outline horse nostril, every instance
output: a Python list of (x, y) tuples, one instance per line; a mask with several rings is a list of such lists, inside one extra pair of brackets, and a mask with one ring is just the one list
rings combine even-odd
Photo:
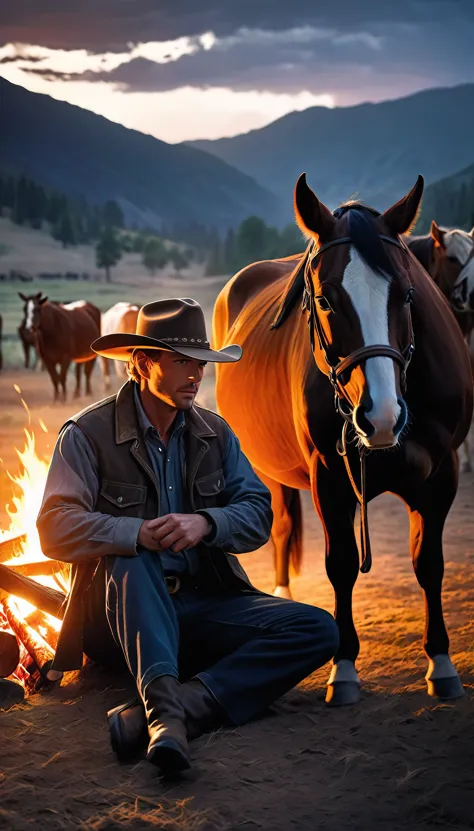
[(408, 412), (406, 404), (402, 398), (398, 398), (397, 400), (400, 407), (400, 413), (394, 428), (393, 432), (396, 437), (400, 434), (406, 425), (408, 418)]
[(358, 431), (364, 436), (369, 439), (375, 434), (375, 428), (368, 419), (366, 415), (367, 413), (367, 409), (364, 404), (361, 404), (354, 409), (353, 420)]

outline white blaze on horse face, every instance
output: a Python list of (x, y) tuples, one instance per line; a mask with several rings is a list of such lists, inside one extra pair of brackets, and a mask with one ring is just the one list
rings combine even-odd
[(31, 330), (33, 324), (34, 302), (33, 300), (27, 300), (26, 310), (25, 327), (27, 331)]
[[(376, 273), (366, 265), (355, 248), (351, 246), (350, 261), (345, 271), (342, 284), (349, 296), (360, 322), (364, 346), (377, 345), (389, 345), (388, 314), (388, 300), (390, 285), (389, 280)], [(398, 400), (393, 359), (386, 357), (375, 357), (365, 360), (365, 376), (372, 405), (365, 415), (374, 428), (374, 435), (370, 437), (359, 435), (364, 445), (371, 448), (394, 446), (398, 438), (394, 435), (394, 428), (400, 415), (401, 410)]]
[[(443, 239), (445, 246), (447, 257), (454, 257), (462, 267), (454, 285), (453, 293), (456, 299), (458, 305), (467, 310), (470, 306), (470, 298), (474, 290), (474, 259), (473, 255), (474, 247), (474, 240), (470, 233), (460, 230), (445, 232)], [(464, 282), (464, 288), (460, 297), (459, 290)]]

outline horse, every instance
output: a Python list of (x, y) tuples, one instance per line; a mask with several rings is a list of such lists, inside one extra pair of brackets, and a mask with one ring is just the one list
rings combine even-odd
[[(405, 236), (405, 242), (443, 293), (447, 300), (462, 332), (470, 355), (473, 379), (474, 380), (474, 240), (473, 234), (460, 229), (449, 229), (440, 227), (433, 219), (429, 234), (416, 236)], [(464, 442), (465, 460), (462, 467), (463, 472), (472, 472), (472, 462), (469, 435)], [(467, 284), (472, 279), (473, 298), (472, 309), (469, 308)], [(467, 303), (463, 303), (461, 297), (465, 293)]]
[(66, 402), (66, 384), (67, 372), (72, 361), (76, 364), (76, 386), (73, 398), (78, 398), (80, 394), (81, 367), (84, 363), (86, 394), (92, 395), (90, 378), (97, 356), (90, 348), (90, 344), (100, 336), (100, 310), (94, 305), (84, 300), (75, 301), (67, 304), (58, 304), (48, 301), (48, 297), (40, 294), (25, 298), (25, 331), (33, 337), (35, 347), (49, 374), (54, 388), (54, 401), (59, 400), (59, 386), (62, 386), (62, 400)]
[[(101, 320), (101, 334), (104, 335), (118, 333), (135, 333), (139, 307), (128, 302), (120, 301), (103, 313)], [(101, 357), (102, 374), (103, 374), (105, 390), (109, 391), (111, 386), (110, 375), (111, 359)], [(125, 380), (127, 376), (125, 363), (120, 361), (114, 361), (117, 376)]]
[[(23, 318), (17, 330), (18, 335), (22, 345), (24, 356), (24, 366), (27, 370), (30, 366), (30, 351), (33, 350), (34, 355), (33, 370), (36, 370), (38, 363), (38, 354), (36, 350), (34, 334), (26, 328), (26, 321), (27, 315), (26, 311), (28, 301), (30, 298), (21, 292), (17, 292), (19, 296), (24, 302)], [(41, 291), (34, 296), (39, 299), (43, 296)], [(45, 369), (43, 362), (41, 362), (41, 369)]]
[(239, 437), (244, 452), (272, 495), (276, 581), (275, 596), (290, 597), (289, 560), (298, 570), (302, 554), (302, 517), (299, 489), (309, 490), (325, 531), (327, 573), (335, 594), (335, 615), (341, 639), (328, 682), (326, 701), (332, 705), (352, 704), (360, 699), (360, 682), (355, 665), (360, 648), (352, 612), (352, 594), (359, 568), (359, 554), (354, 531), (355, 510), (359, 502), (361, 521), (361, 572), (369, 571), (371, 563), (367, 502), (385, 492), (395, 493), (405, 502), (410, 518), (410, 546), (415, 574), (424, 594), (426, 614), (424, 646), (428, 659), (428, 693), (447, 699), (463, 695), (463, 686), (449, 656), (449, 640), (443, 618), (441, 596), (443, 569), (442, 530), (458, 486), (458, 450), (467, 433), (473, 411), (473, 384), (463, 337), (441, 293), (401, 238), (415, 223), (424, 187), (422, 176), (408, 194), (382, 214), (358, 202), (347, 202), (333, 213), (316, 196), (301, 173), (293, 193), (296, 222), (309, 241), (305, 253), (285, 259), (254, 262), (233, 276), (217, 297), (213, 314), (213, 347), (219, 349), (232, 342), (242, 345), (243, 357), (239, 363), (216, 365), (216, 399), (218, 410)]

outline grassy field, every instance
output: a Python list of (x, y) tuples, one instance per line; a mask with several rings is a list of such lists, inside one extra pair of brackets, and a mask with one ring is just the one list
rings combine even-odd
[[(36, 278), (27, 282), (15, 281), (0, 281), (0, 308), (3, 319), (3, 346), (4, 368), (19, 369), (23, 363), (23, 355), (17, 331), (22, 318), (23, 302), (18, 295), (18, 291), (28, 295), (41, 291), (51, 299), (66, 302), (82, 299), (95, 303), (103, 312), (119, 301), (128, 301), (141, 305), (150, 301), (171, 296), (192, 297), (200, 302), (204, 309), (210, 336), (212, 311), (215, 298), (228, 277), (209, 278), (203, 277), (203, 266), (193, 265), (178, 275), (170, 266), (151, 276), (144, 267), (138, 254), (126, 254), (112, 273), (112, 283), (105, 283), (103, 272), (95, 267), (95, 250), (89, 246), (78, 246), (72, 249), (63, 249), (61, 245), (45, 233), (16, 226), (4, 219), (0, 219), (0, 273), (9, 274), (10, 270), (17, 270), (31, 275)], [(35, 276), (42, 272), (57, 273), (88, 273), (92, 279), (84, 280), (50, 280), (40, 279)]]

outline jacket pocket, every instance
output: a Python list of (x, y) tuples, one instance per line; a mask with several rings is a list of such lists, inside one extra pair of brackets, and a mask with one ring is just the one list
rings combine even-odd
[(221, 492), (225, 486), (225, 481), (222, 468), (195, 481), (195, 486), (198, 492), (202, 496), (215, 496)]
[(146, 486), (132, 485), (125, 483), (104, 480), (101, 487), (100, 495), (117, 508), (124, 509), (145, 503), (147, 494), (147, 490)]

